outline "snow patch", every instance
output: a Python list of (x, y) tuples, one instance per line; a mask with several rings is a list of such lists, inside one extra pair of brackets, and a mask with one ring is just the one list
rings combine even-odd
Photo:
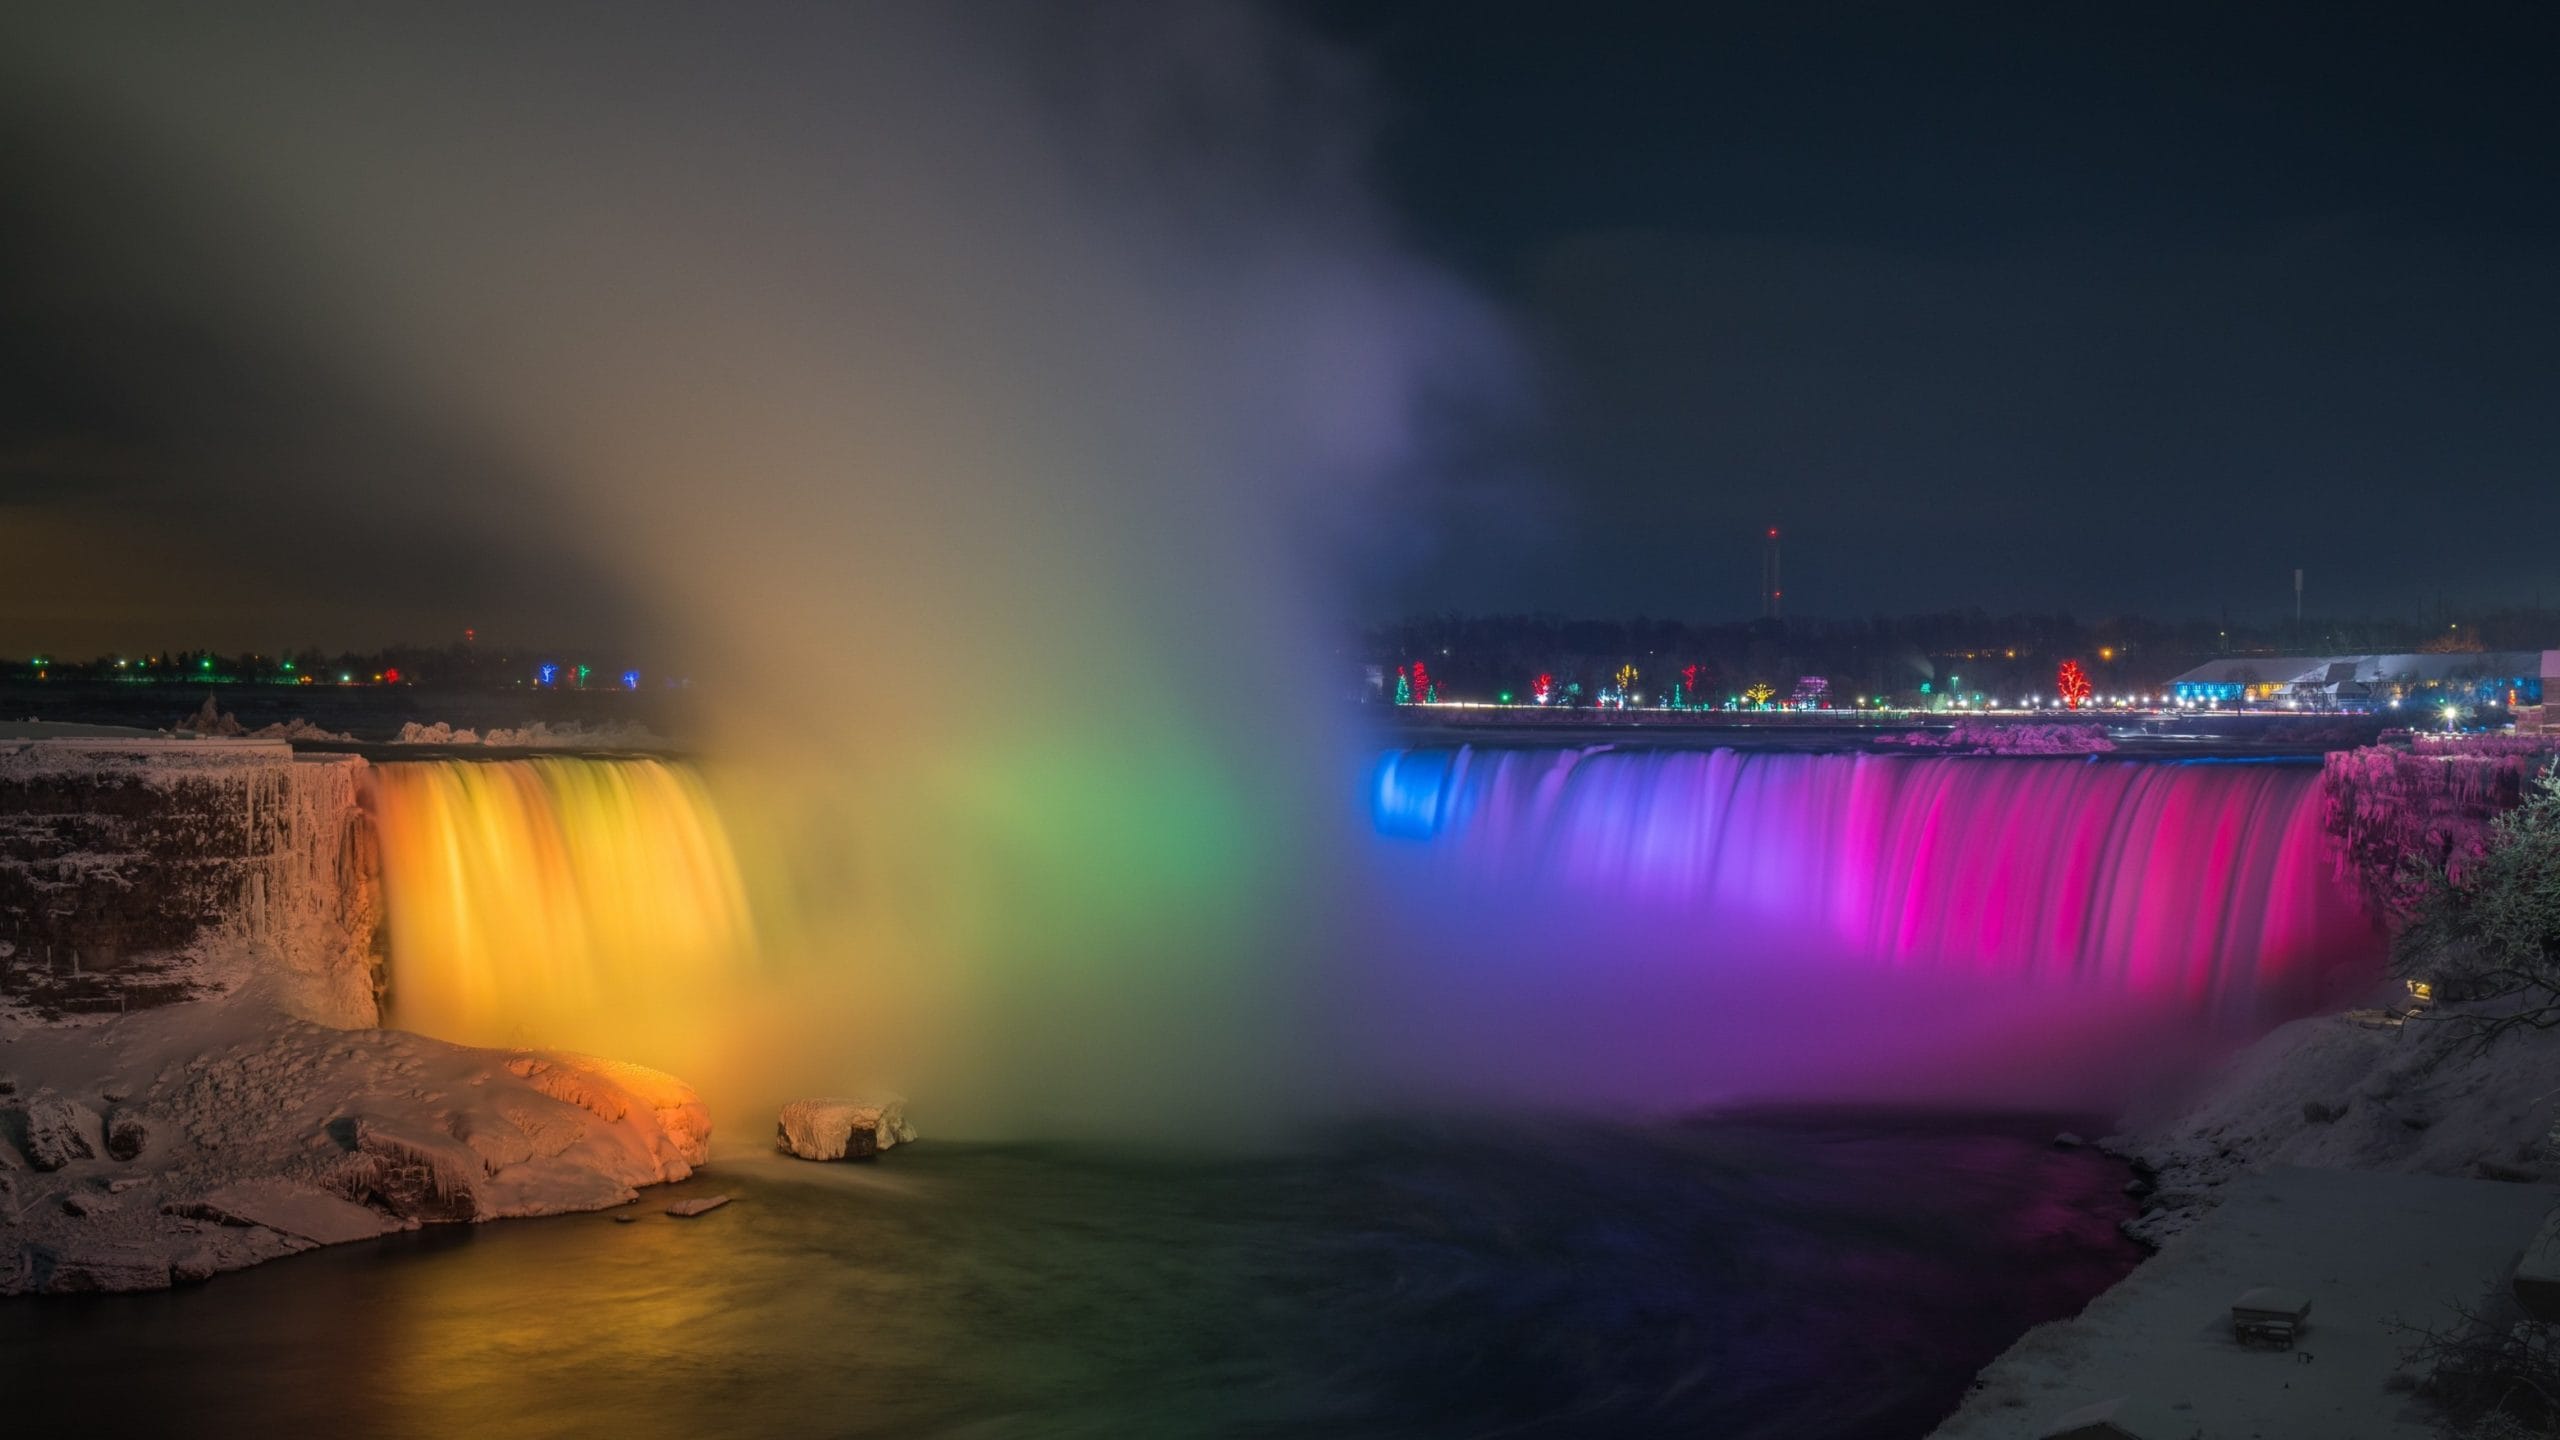
[[(688, 1178), (708, 1158), (709, 1114), (689, 1086), (654, 1070), (576, 1055), (461, 1047), (398, 1031), (329, 1029), (280, 1012), (274, 976), (228, 1000), (167, 1007), (77, 1028), (0, 1021), (14, 1071), (38, 1097), (15, 1110), (0, 1165), (10, 1200), (0, 1206), (0, 1292), (159, 1288), (307, 1249), (425, 1223), (468, 1222), (606, 1208), (636, 1199), (638, 1187)], [(49, 1131), (66, 1127), (89, 1145), (48, 1172), (21, 1167), (25, 1115), (43, 1105)], [(102, 1143), (95, 1111), (80, 1096), (122, 1095), (115, 1112), (148, 1133), (131, 1160), (120, 1159)]]
[(665, 750), (670, 743), (637, 721), (599, 724), (535, 722), (522, 728), (493, 727), (483, 732), (442, 723), (405, 722), (392, 743), (404, 745), (447, 746), (481, 746), (497, 748), (607, 750)]

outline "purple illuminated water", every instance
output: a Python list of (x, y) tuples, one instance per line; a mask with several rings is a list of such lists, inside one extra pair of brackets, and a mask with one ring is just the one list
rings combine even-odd
[(2178, 1063), (2368, 985), (2378, 972), (2379, 941), (2324, 832), (2318, 769), (2310, 765), (1617, 749), (1451, 747), (1392, 751), (1377, 764), (1369, 798), (1390, 893), (1393, 1003), (1403, 1012), (1436, 994), (1433, 1056), (1420, 1066), (1474, 1079), (1488, 1062), (1549, 1087), (1675, 1102), (1750, 1094), (1961, 1095), (1972, 1099), (2115, 1100), (2132, 1071)]

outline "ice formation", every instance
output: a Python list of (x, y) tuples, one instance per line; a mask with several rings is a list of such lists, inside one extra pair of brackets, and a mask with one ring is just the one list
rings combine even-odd
[(355, 757), (298, 757), (275, 741), (56, 739), (0, 743), (0, 1163), (0, 1292), (156, 1289), (310, 1248), (414, 1226), (602, 1208), (632, 1200), (639, 1186), (684, 1179), (708, 1157), (709, 1113), (683, 1081), (632, 1064), (543, 1050), (470, 1048), (379, 1028), (381, 882), (364, 796), (368, 765)]

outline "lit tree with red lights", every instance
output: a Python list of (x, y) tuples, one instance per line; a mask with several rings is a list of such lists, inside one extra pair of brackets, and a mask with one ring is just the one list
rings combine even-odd
[(2090, 679), (2076, 660), (2065, 659), (2057, 671), (2057, 693), (2068, 708), (2076, 709), (2092, 700), (2093, 688)]
[(1553, 698), (1554, 678), (1552, 674), (1542, 672), (1535, 679), (1532, 690), (1535, 703), (1542, 705), (1549, 704)]

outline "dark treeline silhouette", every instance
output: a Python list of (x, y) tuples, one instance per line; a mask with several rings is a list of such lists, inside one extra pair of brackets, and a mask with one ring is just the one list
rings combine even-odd
[(2444, 622), (2310, 617), (2276, 624), (2118, 617), (2084, 622), (2066, 614), (1991, 615), (1978, 610), (1850, 620), (1812, 618), (1715, 623), (1647, 619), (1579, 620), (1543, 615), (1414, 617), (1374, 626), (1358, 637), (1359, 660), (1379, 669), (1390, 692), (1396, 667), (1423, 661), (1442, 700), (1526, 699), (1537, 675), (1552, 675), (1560, 702), (1577, 685), (1579, 702), (1589, 703), (1624, 666), (1636, 668), (1640, 694), (1662, 697), (1687, 666), (1698, 666), (1695, 700), (1717, 705), (1759, 683), (1788, 696), (1805, 676), (1825, 679), (1834, 703), (1848, 705), (1861, 696), (1910, 703), (1927, 683), (1935, 695), (1956, 691), (2004, 696), (2051, 691), (2060, 661), (2078, 660), (2101, 695), (2155, 692), (2177, 674), (2219, 656), (2530, 649), (2560, 646), (2560, 611), (2514, 609)]

